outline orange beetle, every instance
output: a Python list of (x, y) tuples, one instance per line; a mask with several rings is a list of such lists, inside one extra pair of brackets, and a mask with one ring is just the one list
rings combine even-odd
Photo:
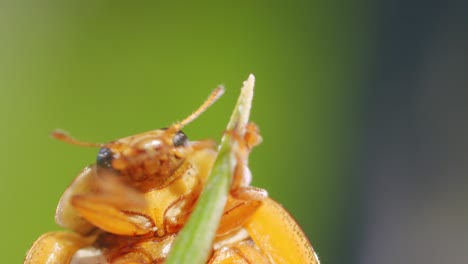
[[(165, 260), (178, 233), (184, 225), (193, 209), (210, 172), (217, 154), (214, 142), (207, 140), (190, 142), (180, 129), (197, 117), (223, 93), (223, 88), (217, 88), (199, 109), (181, 122), (176, 123), (167, 128), (147, 132), (103, 144), (80, 142), (60, 132), (52, 133), (55, 138), (75, 145), (100, 147), (96, 163), (85, 168), (65, 191), (57, 207), (56, 223), (73, 231), (57, 231), (44, 234), (32, 246), (25, 259), (24, 264), (55, 263), (113, 263), (161, 263)], [(303, 232), (286, 210), (269, 198), (265, 190), (249, 186), (251, 177), (247, 162), (251, 149), (261, 141), (257, 126), (249, 123), (244, 134), (234, 136), (241, 147), (236, 155), (237, 163), (228, 199), (216, 235), (208, 263), (319, 263), (317, 256)]]

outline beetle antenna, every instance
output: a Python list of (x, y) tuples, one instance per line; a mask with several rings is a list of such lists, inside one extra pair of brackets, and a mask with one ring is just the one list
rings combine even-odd
[(221, 97), (224, 92), (224, 87), (220, 86), (216, 88), (199, 108), (186, 118), (177, 124), (178, 127), (179, 125), (179, 129), (181, 128), (195, 119), (200, 115), (209, 107), (216, 101)]
[(79, 141), (62, 131), (56, 130), (51, 133), (51, 136), (55, 139), (71, 144), (86, 147), (101, 147), (105, 144), (88, 142)]
[(181, 128), (195, 119), (199, 116), (209, 107), (216, 101), (217, 101), (224, 92), (224, 87), (220, 86), (213, 90), (210, 95), (199, 108), (183, 120), (171, 126), (168, 130), (179, 131)]

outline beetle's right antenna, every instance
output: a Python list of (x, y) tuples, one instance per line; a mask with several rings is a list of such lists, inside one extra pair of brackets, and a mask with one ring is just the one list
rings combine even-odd
[(221, 97), (224, 92), (224, 87), (220, 86), (216, 88), (199, 108), (186, 118), (177, 124), (179, 126), (179, 130), (181, 128), (195, 119), (200, 115), (209, 107), (216, 101)]
[(200, 107), (190, 115), (183, 120), (171, 126), (171, 129), (178, 131), (184, 126), (192, 121), (202, 114), (207, 108), (211, 106), (214, 102), (220, 98), (220, 97), (224, 92), (224, 87), (220, 86), (215, 89)]
[(101, 143), (84, 142), (80, 141), (79, 141), (67, 134), (61, 131), (56, 130), (51, 133), (51, 136), (56, 139), (70, 144), (86, 147), (101, 147), (105, 145)]

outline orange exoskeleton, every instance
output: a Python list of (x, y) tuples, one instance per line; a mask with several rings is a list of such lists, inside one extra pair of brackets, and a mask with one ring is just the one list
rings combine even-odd
[[(72, 231), (57, 231), (44, 234), (34, 244), (26, 256), (24, 264), (55, 263), (162, 263), (166, 258), (174, 240), (190, 215), (207, 179), (217, 154), (215, 142), (207, 140), (190, 142), (180, 128), (195, 119), (223, 93), (223, 88), (217, 88), (199, 109), (185, 119), (166, 128), (152, 131), (101, 144), (80, 142), (61, 132), (54, 132), (53, 137), (66, 142), (83, 146), (99, 147), (96, 163), (85, 168), (75, 179), (62, 196), (56, 211), (56, 223)], [(265, 190), (250, 186), (251, 175), (247, 162), (249, 153), (261, 140), (257, 126), (249, 122), (243, 135), (233, 135), (241, 146), (235, 156), (237, 161), (229, 197), (222, 216), (208, 263), (319, 263), (309, 242), (300, 228), (289, 214), (278, 204), (269, 198)]]

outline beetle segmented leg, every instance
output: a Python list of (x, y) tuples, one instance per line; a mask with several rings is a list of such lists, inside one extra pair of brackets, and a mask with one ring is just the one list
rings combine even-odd
[(221, 219), (220, 224), (217, 231), (217, 236), (221, 236), (229, 234), (237, 230), (244, 225), (244, 224), (257, 209), (261, 205), (261, 201), (255, 200), (241, 200), (229, 197), (225, 207), (223, 215)]
[(248, 149), (250, 150), (254, 147), (261, 143), (263, 139), (262, 138), (259, 132), (259, 130), (258, 126), (254, 123), (248, 123), (246, 126), (244, 137), (244, 141)]
[(243, 263), (248, 264), (252, 263), (259, 264), (268, 264), (270, 263), (267, 257), (257, 250), (255, 248), (254, 242), (249, 239), (247, 239), (235, 243), (231, 245), (222, 247), (216, 250), (213, 254), (208, 263), (209, 264), (237, 263)]
[(236, 153), (236, 166), (234, 169), (234, 173), (230, 193), (234, 198), (242, 200), (251, 200), (260, 201), (264, 199), (268, 196), (267, 191), (263, 189), (249, 186), (252, 178), (250, 170), (248, 167), (248, 161), (249, 155), (253, 147), (259, 144), (262, 140), (261, 136), (260, 136), (258, 127), (253, 122), (246, 125), (244, 137), (241, 137), (233, 131), (229, 131), (233, 137), (237, 142), (238, 150)]
[(182, 196), (167, 208), (167, 209), (164, 213), (164, 229), (167, 233), (171, 234), (176, 232), (180, 230), (185, 223), (192, 212), (194, 208), (195, 204), (202, 189), (202, 185), (198, 184), (191, 193), (186, 195)]
[(105, 253), (108, 263), (115, 264), (127, 264), (131, 263), (144, 264), (162, 263), (166, 257), (171, 247), (176, 235), (174, 234), (161, 237), (125, 237), (108, 234), (103, 234), (98, 240), (98, 245), (101, 245), (101, 250)]
[(56, 231), (54, 232), (50, 232), (43, 235), (36, 241), (29, 251), (25, 259), (24, 264), (53, 263), (68, 263), (76, 251), (91, 244), (95, 238), (94, 236), (86, 237), (80, 236), (79, 234), (65, 231)]
[(109, 204), (104, 203), (99, 196), (89, 195), (78, 195), (73, 197), (72, 198), (71, 203), (80, 214), (80, 215), (93, 224), (101, 229), (115, 234), (126, 235), (142, 235), (154, 231), (154, 224), (148, 216), (132, 213), (127, 213)]
[(248, 200), (261, 201), (268, 197), (268, 193), (265, 189), (249, 186), (245, 187), (240, 187), (236, 189), (231, 191), (231, 195), (236, 198), (242, 200)]
[(236, 144), (233, 145), (236, 161), (236, 163), (233, 174), (233, 179), (231, 184), (230, 195), (226, 204), (222, 218), (217, 233), (218, 236), (228, 234), (240, 228), (261, 205), (262, 201), (268, 196), (266, 191), (262, 189), (250, 186), (251, 177), (251, 173), (248, 167), (248, 159), (251, 149), (261, 141), (261, 138), (258, 132), (258, 128), (252, 123), (247, 125), (244, 136), (242, 137), (233, 130), (226, 132), (234, 139)]
[(99, 176), (94, 174), (91, 191), (87, 193), (77, 194), (73, 195), (70, 200), (71, 204), (74, 208), (81, 216), (94, 225), (109, 232), (124, 235), (141, 235), (152, 231), (154, 224), (149, 218), (141, 214), (137, 214), (125, 212), (127, 208), (134, 209), (138, 209), (145, 208), (146, 202), (143, 194), (119, 181), (116, 176), (104, 170)]

